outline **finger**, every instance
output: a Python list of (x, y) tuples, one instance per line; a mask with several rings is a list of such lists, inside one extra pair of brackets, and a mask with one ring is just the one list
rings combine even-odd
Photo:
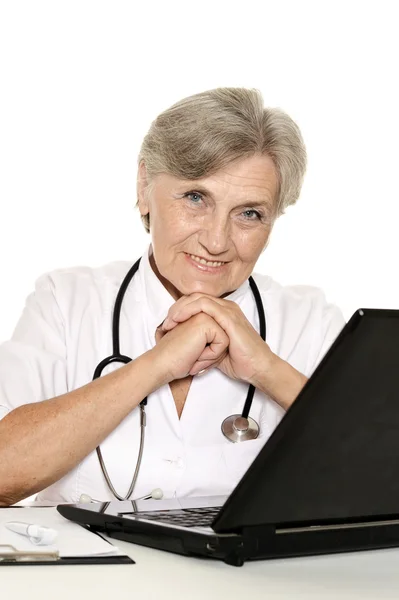
[(200, 294), (196, 293), (188, 296), (183, 296), (178, 299), (169, 309), (165, 319), (161, 324), (160, 327), (163, 327), (166, 321), (172, 322), (176, 325), (177, 321), (174, 321), (174, 316), (183, 306), (191, 301), (200, 297)]
[(205, 338), (206, 340), (206, 345), (203, 351), (210, 359), (216, 360), (228, 347), (230, 343), (229, 337), (227, 335), (216, 323), (203, 316), (199, 319), (206, 319), (206, 323), (204, 327)]
[(198, 374), (200, 371), (204, 371), (211, 368), (212, 367), (214, 363), (211, 361), (204, 361), (200, 363), (197, 361), (189, 371), (189, 375), (193, 376)]
[(226, 356), (228, 352), (228, 350), (227, 346), (223, 349), (218, 347), (216, 351), (211, 346), (207, 346), (201, 354), (197, 360), (199, 361), (197, 362), (204, 361), (213, 361), (220, 360)]
[(167, 333), (162, 330), (161, 326), (158, 326), (156, 330), (155, 331), (155, 340), (157, 344), (166, 334)]
[(167, 317), (164, 322), (162, 328), (165, 332), (173, 328), (179, 323), (186, 321), (193, 316), (202, 312), (210, 316), (219, 324), (221, 328), (227, 332), (231, 327), (233, 319), (237, 320), (237, 317), (234, 317), (234, 309), (225, 302), (223, 304), (217, 299), (203, 296), (203, 297), (197, 299), (186, 303), (173, 312), (173, 316)]
[(190, 370), (190, 374), (199, 374), (200, 372), (217, 366), (224, 360), (228, 353), (227, 347), (217, 358), (212, 356), (212, 353), (210, 352), (210, 348), (206, 348), (194, 364)]
[(170, 331), (178, 325), (179, 323), (180, 322), (176, 321), (169, 317), (167, 317), (161, 326), (162, 331), (165, 332)]
[(217, 366), (222, 361), (215, 361), (217, 362), (211, 361), (197, 361), (193, 366), (188, 374), (193, 376), (202, 374)]
[(177, 323), (181, 322), (190, 318), (188, 315), (186, 319), (175, 318), (177, 314), (179, 314), (183, 308), (193, 302), (201, 299), (202, 298), (206, 298), (214, 301), (221, 305), (221, 306), (229, 303), (223, 299), (208, 295), (200, 293), (195, 293), (188, 296), (183, 296), (179, 299), (171, 306), (169, 310), (166, 318), (162, 326), (164, 330), (169, 330), (175, 327)]
[(184, 302), (177, 306), (177, 303), (170, 309), (167, 317), (162, 325), (162, 329), (165, 331), (172, 329), (179, 323), (186, 321), (191, 317), (202, 312), (207, 312), (206, 310), (202, 310), (208, 305), (203, 300), (207, 300), (210, 302), (217, 302), (216, 298), (201, 296), (194, 299), (186, 297)]

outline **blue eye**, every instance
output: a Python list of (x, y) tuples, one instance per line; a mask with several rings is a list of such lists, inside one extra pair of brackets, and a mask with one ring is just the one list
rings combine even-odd
[[(184, 194), (184, 197), (196, 197), (200, 199), (201, 200), (202, 198), (201, 194), (200, 194), (196, 192), (191, 192)], [(191, 198), (191, 200), (194, 204), (198, 204), (199, 202)]]
[[(246, 215), (245, 218), (249, 220), (254, 220), (263, 218), (262, 217), (262, 216), (258, 211), (251, 209), (245, 210), (242, 214)], [(255, 219), (247, 215), (250, 214), (252, 213), (254, 216), (255, 214)]]

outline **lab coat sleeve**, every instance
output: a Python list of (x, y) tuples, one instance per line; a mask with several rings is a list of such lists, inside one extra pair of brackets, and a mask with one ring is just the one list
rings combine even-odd
[(56, 292), (54, 283), (50, 275), (43, 275), (36, 283), (34, 292), (28, 297), (21, 317), (10, 340), (0, 345), (0, 419), (10, 411), (24, 404), (36, 402), (51, 398), (67, 392), (65, 329), (63, 319), (56, 298)]
[(312, 374), (339, 334), (345, 325), (345, 319), (340, 309), (335, 305), (326, 303), (323, 308), (321, 316), (321, 323), (317, 335), (317, 342), (315, 350), (315, 356), (308, 372), (308, 377)]

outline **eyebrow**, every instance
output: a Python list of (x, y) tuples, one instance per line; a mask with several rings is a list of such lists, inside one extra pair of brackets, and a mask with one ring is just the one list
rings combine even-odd
[[(242, 208), (247, 206), (256, 207), (262, 207), (269, 211), (269, 212), (273, 212), (273, 208), (268, 200), (257, 199), (255, 200), (250, 200), (247, 202), (238, 205), (233, 208)], [(201, 194), (214, 198), (211, 192), (202, 186), (197, 186), (194, 184), (189, 184), (185, 187), (191, 187), (195, 191)]]

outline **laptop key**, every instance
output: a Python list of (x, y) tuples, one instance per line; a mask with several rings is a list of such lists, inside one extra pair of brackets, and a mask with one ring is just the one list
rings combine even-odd
[(210, 526), (220, 509), (221, 508), (213, 508), (205, 507), (203, 508), (187, 509), (144, 512), (140, 512), (137, 516), (142, 519), (151, 520), (168, 523), (185, 527), (204, 526)]

